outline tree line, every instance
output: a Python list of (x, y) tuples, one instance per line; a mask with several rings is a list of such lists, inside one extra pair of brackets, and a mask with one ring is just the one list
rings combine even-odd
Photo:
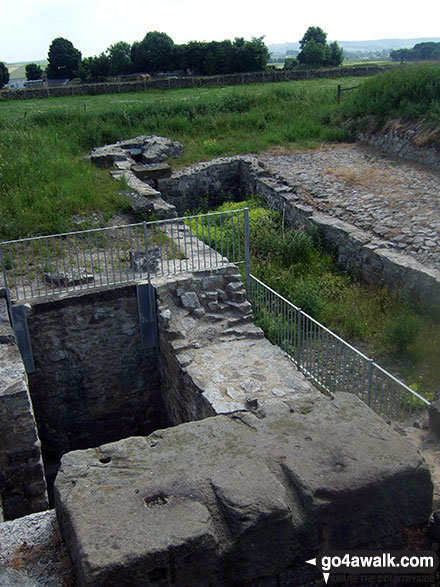
[(394, 61), (417, 61), (436, 60), (440, 60), (440, 42), (424, 42), (416, 44), (413, 48), (406, 48), (390, 51), (390, 58)]
[[(248, 41), (243, 38), (237, 38), (233, 41), (229, 40), (204, 42), (192, 41), (186, 44), (175, 44), (172, 38), (164, 32), (151, 31), (140, 41), (136, 41), (132, 44), (120, 40), (96, 56), (82, 58), (81, 52), (67, 39), (59, 37), (51, 42), (48, 53), (48, 65), (45, 72), (36, 63), (31, 63), (26, 66), (26, 79), (31, 80), (42, 79), (45, 74), (49, 79), (67, 79), (80, 78), (82, 82), (101, 82), (111, 77), (116, 77), (138, 73), (149, 73), (170, 72), (178, 70), (204, 76), (257, 71), (261, 71), (266, 68), (270, 55), (262, 37)], [(300, 42), (300, 51), (296, 58), (286, 59), (285, 69), (301, 66), (309, 67), (338, 66), (343, 62), (343, 51), (337, 42), (327, 43), (327, 34), (319, 27), (309, 27)], [(9, 75), (6, 66), (0, 62), (0, 87), (8, 83)]]
[[(80, 51), (67, 39), (60, 37), (53, 40), (49, 48), (46, 74), (49, 79), (68, 79), (79, 78), (84, 82), (97, 82), (104, 81), (109, 77), (129, 75), (135, 73), (147, 73), (170, 72), (176, 70), (184, 70), (197, 75), (210, 75), (265, 70), (269, 56), (269, 52), (262, 38), (252, 38), (249, 42), (243, 38), (237, 38), (233, 41), (228, 40), (205, 42), (192, 41), (186, 44), (178, 45), (166, 33), (155, 31), (147, 33), (143, 39), (132, 44), (122, 41), (113, 44), (105, 51), (96, 56), (83, 58)], [(26, 69), (26, 76), (28, 80), (42, 79), (44, 73), (38, 65), (29, 63)]]

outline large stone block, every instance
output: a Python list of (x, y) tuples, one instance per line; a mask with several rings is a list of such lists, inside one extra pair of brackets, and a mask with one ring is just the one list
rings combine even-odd
[(324, 543), (333, 548), (373, 547), (386, 537), (391, 543), (405, 526), (423, 522), (431, 513), (432, 485), (429, 473), (417, 451), (354, 396), (340, 393), (333, 400), (322, 396), (305, 411), (302, 400), (274, 401), (253, 412), (237, 412), (229, 416), (219, 416), (84, 451), (65, 454), (55, 485), (56, 508), (63, 535), (67, 542), (82, 586), (174, 585), (194, 587), (243, 585), (302, 565), (320, 551)]

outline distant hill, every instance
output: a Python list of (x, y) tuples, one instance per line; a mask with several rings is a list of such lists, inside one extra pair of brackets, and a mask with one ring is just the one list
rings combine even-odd
[(25, 68), (28, 63), (34, 63), (38, 65), (43, 69), (45, 69), (48, 63), (47, 60), (41, 60), (37, 61), (31, 61), (11, 63), (7, 63), (8, 70), (10, 75), (10, 80), (26, 79)]
[[(338, 44), (346, 51), (355, 52), (360, 51), (364, 52), (390, 50), (404, 48), (411, 48), (418, 43), (431, 41), (440, 42), (440, 38), (416, 38), (412, 39), (388, 39), (357, 41), (338, 41)], [(285, 43), (268, 45), (269, 51), (274, 54), (284, 55), (289, 50), (299, 50), (299, 42), (292, 42), (290, 43)]]

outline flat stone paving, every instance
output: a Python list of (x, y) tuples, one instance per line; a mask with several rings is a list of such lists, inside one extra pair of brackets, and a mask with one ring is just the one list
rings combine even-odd
[(372, 148), (359, 144), (341, 144), (308, 151), (287, 151), (281, 148), (276, 148), (259, 156), (259, 160), (267, 165), (270, 171), (296, 190), (301, 202), (311, 206), (316, 210), (345, 221), (388, 242), (388, 246), (413, 257), (426, 266), (440, 270), (440, 170), (384, 155)]

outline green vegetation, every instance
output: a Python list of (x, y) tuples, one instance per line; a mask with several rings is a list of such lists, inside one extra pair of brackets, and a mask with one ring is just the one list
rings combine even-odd
[(43, 71), (40, 66), (34, 63), (30, 63), (25, 66), (26, 79), (29, 80), (37, 80), (42, 79), (43, 73)]
[(418, 43), (411, 49), (407, 48), (403, 48), (391, 51), (390, 58), (394, 61), (422, 61), (433, 60), (440, 61), (440, 42), (427, 41)]
[(0, 89), (9, 82), (9, 74), (8, 69), (4, 63), (0, 61)]
[(343, 113), (345, 117), (356, 118), (360, 117), (375, 116), (381, 125), (390, 119), (401, 118), (408, 120), (424, 119), (437, 124), (440, 120), (440, 65), (414, 65), (403, 68), (393, 69), (365, 80), (357, 92), (344, 101)]
[[(437, 324), (425, 316), (418, 314), (403, 296), (371, 284), (367, 285), (352, 278), (340, 269), (335, 261), (334, 256), (323, 248), (319, 233), (315, 230), (304, 232), (284, 228), (279, 213), (268, 210), (258, 198), (241, 202), (224, 202), (216, 211), (234, 210), (249, 207), (250, 222), (251, 272), (273, 289), (332, 330), (361, 349), (402, 378), (418, 392), (431, 400), (440, 383), (440, 374), (436, 366), (440, 350), (440, 334)], [(208, 231), (214, 228), (206, 223), (205, 241), (214, 240)], [(223, 223), (223, 232), (227, 230), (226, 223)], [(220, 230), (217, 224), (216, 231)]]
[(160, 134), (183, 142), (185, 153), (177, 164), (183, 165), (218, 156), (262, 151), (274, 145), (289, 147), (312, 147), (324, 142), (347, 140), (348, 134), (331, 123), (331, 115), (337, 107), (335, 97), (337, 80), (311, 80), (307, 82), (292, 82), (241, 87), (208, 88), (102, 96), (75, 97), (5, 102), (0, 104), (2, 115), (0, 123), (0, 215), (2, 219), (0, 238), (7, 239), (63, 231), (71, 228), (71, 215), (76, 214), (102, 213), (107, 216), (122, 206), (121, 199), (115, 192), (119, 190), (104, 171), (96, 169), (81, 159), (92, 147), (111, 143), (141, 134)]
[(339, 66), (343, 60), (343, 50), (336, 41), (329, 44), (327, 42), (327, 34), (319, 27), (311, 27), (308, 28), (300, 42), (300, 51), (297, 58), (298, 62), (302, 65), (317, 67), (326, 66)]
[(53, 79), (70, 79), (78, 76), (81, 62), (81, 54), (68, 39), (60, 37), (53, 40), (49, 48), (47, 74), (48, 78)]

